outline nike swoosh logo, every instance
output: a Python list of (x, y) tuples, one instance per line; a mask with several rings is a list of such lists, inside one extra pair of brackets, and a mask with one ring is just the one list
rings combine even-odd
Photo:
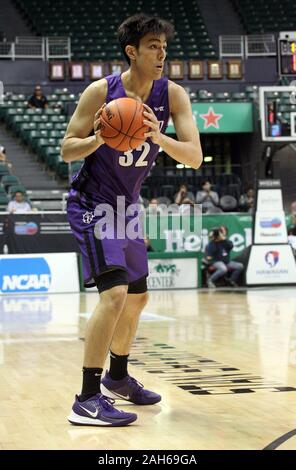
[(124, 396), (126, 395), (117, 394), (119, 393), (114, 392), (114, 390), (111, 390), (111, 392), (117, 396), (117, 397), (128, 400), (130, 399), (130, 396), (128, 395)]
[(87, 409), (80, 405), (79, 404), (80, 408), (81, 408), (91, 416), (94, 418), (96, 418), (98, 415), (99, 410), (97, 409), (96, 408), (96, 412), (93, 412)]

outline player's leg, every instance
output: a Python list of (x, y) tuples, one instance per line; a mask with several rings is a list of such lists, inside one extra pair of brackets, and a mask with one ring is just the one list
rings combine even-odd
[(110, 350), (117, 355), (128, 355), (130, 351), (132, 343), (135, 337), (138, 325), (139, 320), (141, 313), (145, 306), (148, 300), (148, 292), (136, 294), (128, 294), (126, 299), (125, 304), (118, 321), (113, 336)]
[[(85, 355), (84, 359), (82, 392), (76, 398), (68, 419), (73, 424), (101, 426), (122, 426), (137, 420), (136, 414), (119, 411), (115, 409), (110, 401), (100, 393), (100, 380), (105, 361), (119, 316), (124, 306), (127, 294), (128, 276), (124, 268), (116, 269), (113, 262), (113, 270), (106, 269), (104, 247), (94, 238), (93, 224), (89, 223), (86, 227), (80, 224), (86, 207), (81, 207), (78, 201), (69, 201), (68, 206), (68, 215), (72, 230), (79, 244), (82, 255), (85, 284), (88, 286), (97, 285), (100, 295), (100, 301), (96, 307), (94, 312), (87, 325), (85, 343)], [(88, 220), (93, 221), (90, 216)]]
[(141, 312), (146, 303), (148, 296), (144, 294), (128, 294), (126, 302), (115, 330), (111, 345), (110, 354), (110, 368), (102, 380), (101, 386), (101, 390), (104, 395), (110, 398), (117, 399), (123, 399), (139, 405), (149, 405), (157, 403), (161, 400), (161, 396), (154, 392), (145, 389), (142, 384), (128, 374), (128, 359), (132, 342), (135, 336)]
[(130, 240), (126, 249), (126, 261), (128, 273), (130, 281), (128, 285), (127, 296), (125, 303), (116, 326), (112, 340), (110, 351), (118, 355), (128, 355), (135, 336), (140, 315), (148, 300), (147, 283), (147, 275), (148, 269), (146, 248), (143, 241), (138, 240)]
[(85, 336), (85, 342), (83, 366), (86, 368), (103, 368), (110, 346), (115, 329), (126, 301), (127, 293), (127, 286), (121, 285), (100, 293), (100, 300), (87, 324)]
[[(99, 426), (121, 426), (126, 425), (136, 420), (137, 416), (133, 413), (127, 413), (114, 408), (112, 402), (101, 393), (101, 376), (106, 358), (115, 329), (125, 303), (127, 295), (127, 285), (116, 285), (100, 292), (100, 301), (96, 307), (94, 312), (88, 323), (86, 330), (82, 393), (77, 396), (68, 419), (73, 424), (87, 424)], [(115, 283), (120, 282), (120, 270), (116, 270), (115, 272), (103, 274), (100, 278), (113, 278)], [(98, 289), (102, 290), (102, 285), (106, 279), (103, 281), (98, 280)]]
[(139, 279), (134, 281), (129, 284), (127, 299), (115, 329), (111, 345), (110, 354), (110, 367), (102, 381), (101, 387), (102, 393), (111, 398), (120, 398), (141, 405), (145, 405), (157, 403), (161, 400), (161, 396), (143, 388), (145, 387), (128, 374), (127, 367), (130, 350), (137, 328), (140, 315), (148, 299), (146, 278), (148, 269), (146, 248), (143, 241), (133, 241), (129, 243), (126, 255), (129, 275), (132, 276), (140, 275)]

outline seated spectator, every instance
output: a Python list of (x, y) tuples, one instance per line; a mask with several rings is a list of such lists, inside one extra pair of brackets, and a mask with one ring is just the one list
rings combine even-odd
[(246, 192), (247, 193), (242, 194), (239, 201), (239, 209), (245, 212), (251, 212), (253, 211), (254, 203), (254, 189), (251, 187), (249, 187)]
[(202, 204), (202, 209), (205, 214), (209, 209), (216, 208), (219, 204), (219, 196), (217, 192), (211, 191), (211, 183), (207, 180), (206, 180), (202, 182), (202, 190), (197, 192), (196, 197), (196, 203), (198, 204)]
[(156, 198), (152, 198), (149, 203), (148, 207), (146, 209), (147, 213), (150, 215), (162, 214), (163, 212), (163, 206), (158, 203), (158, 199)]
[(28, 107), (31, 108), (41, 108), (43, 109), (48, 107), (48, 102), (46, 96), (45, 97), (42, 93), (41, 87), (37, 85), (35, 88), (34, 94), (32, 95), (28, 101)]
[(17, 191), (15, 194), (14, 199), (8, 203), (7, 210), (8, 212), (13, 213), (21, 213), (28, 212), (32, 210), (30, 204), (24, 199), (24, 195), (21, 191)]
[(294, 255), (296, 255), (296, 225), (288, 230), (288, 243), (291, 245)]
[(12, 164), (7, 161), (6, 152), (5, 147), (0, 144), (0, 162), (6, 164), (10, 169), (12, 166)]
[(194, 202), (189, 198), (184, 198), (182, 201), (182, 202), (179, 207), (179, 213), (183, 215), (188, 215), (192, 214), (192, 216), (195, 212), (194, 211)]
[(145, 239), (144, 237), (144, 241), (146, 248), (147, 252), (153, 252), (154, 250), (152, 246), (151, 245), (150, 238), (149, 240), (148, 235)]
[(294, 228), (292, 227), (296, 226), (296, 201), (293, 201), (291, 204), (291, 213), (290, 218), (291, 216), (290, 224), (288, 225), (292, 226), (289, 228)]
[(180, 205), (184, 203), (184, 199), (189, 200), (194, 204), (194, 196), (192, 192), (188, 191), (188, 188), (186, 183), (184, 183), (180, 185), (179, 191), (175, 194), (174, 199), (174, 201), (175, 203)]
[(6, 152), (4, 147), (0, 144), (0, 158), (1, 162), (6, 162)]
[(232, 272), (229, 281), (231, 286), (236, 287), (238, 286), (237, 281), (241, 273), (244, 269), (244, 264), (234, 261), (230, 261), (230, 253), (233, 247), (233, 243), (227, 239), (227, 228), (223, 226), (222, 227), (214, 228), (210, 233), (210, 241), (205, 250), (206, 258), (205, 257), (207, 263), (215, 268), (215, 270), (208, 280), (208, 288), (215, 288), (216, 286), (215, 282), (220, 278), (224, 276), (229, 272)]

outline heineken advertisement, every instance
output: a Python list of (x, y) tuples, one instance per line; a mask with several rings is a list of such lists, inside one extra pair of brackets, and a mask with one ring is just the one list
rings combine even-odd
[[(167, 221), (167, 218), (162, 216), (146, 218), (146, 233), (150, 240), (152, 248), (156, 252), (170, 253), (187, 252), (204, 252), (205, 248), (209, 241), (209, 233), (213, 228), (223, 225), (228, 228), (228, 238), (232, 241), (234, 246), (231, 252), (231, 257), (235, 257), (241, 253), (247, 246), (251, 245), (252, 239), (252, 218), (251, 214), (245, 213), (226, 213), (222, 214), (196, 216), (193, 223), (193, 216), (187, 216), (190, 221), (185, 224), (183, 215), (183, 221), (178, 224), (176, 216), (169, 216)], [(285, 219), (287, 227), (291, 227), (291, 216), (287, 215)]]
[[(234, 247), (230, 255), (234, 257), (241, 253), (245, 248), (251, 244), (252, 230), (252, 216), (249, 214), (232, 214), (206, 215), (197, 218), (202, 220), (195, 225), (199, 229), (194, 231), (184, 228), (184, 223), (178, 227), (176, 221), (176, 216), (169, 216), (167, 223), (163, 220), (167, 217), (147, 217), (146, 222), (146, 232), (152, 247), (155, 252), (173, 253), (171, 252), (204, 252), (205, 248), (209, 241), (209, 234), (210, 230), (221, 225), (225, 225), (228, 229), (228, 237), (233, 243)], [(190, 228), (194, 226), (192, 220), (188, 226)], [(188, 218), (193, 219), (193, 217), (187, 216)], [(157, 223), (158, 227), (154, 227)]]
[[(216, 103), (203, 103), (192, 103), (192, 109), (195, 121), (200, 133), (247, 133), (253, 132), (253, 104), (248, 102), (230, 103)], [(167, 128), (167, 133), (176, 133), (171, 119)]]

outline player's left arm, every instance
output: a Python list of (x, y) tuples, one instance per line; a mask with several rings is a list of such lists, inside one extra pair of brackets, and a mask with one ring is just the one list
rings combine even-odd
[(200, 167), (203, 158), (198, 129), (193, 119), (191, 105), (189, 98), (183, 88), (173, 82), (169, 82), (169, 95), (170, 109), (176, 132), (178, 141), (160, 132), (159, 127), (159, 122), (151, 109), (146, 105), (144, 105), (147, 111), (144, 112), (145, 118), (144, 123), (149, 125), (151, 131), (145, 134), (146, 137), (151, 137), (152, 141), (157, 144), (170, 156), (177, 161), (196, 169)]

